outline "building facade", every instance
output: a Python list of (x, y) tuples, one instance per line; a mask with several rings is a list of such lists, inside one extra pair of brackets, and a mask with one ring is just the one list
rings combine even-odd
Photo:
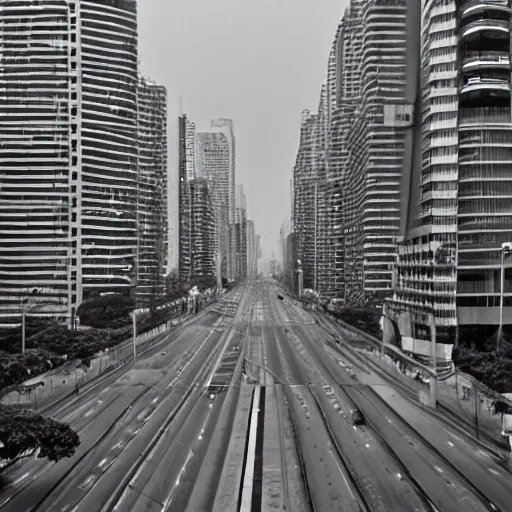
[[(498, 329), (500, 304), (503, 299), (503, 322), (506, 328), (512, 323), (512, 277), (506, 265), (502, 266), (502, 244), (512, 239), (511, 191), (512, 184), (507, 169), (512, 152), (509, 148), (512, 127), (511, 114), (510, 49), (510, 13), (507, 2), (464, 2), (431, 0), (424, 4), (421, 31), (422, 71), (422, 134), (421, 173), (414, 177), (408, 215), (410, 226), (400, 244), (394, 296), (387, 304), (387, 315), (399, 326), (401, 347), (419, 357), (430, 358), (431, 342), (435, 330), (438, 361), (450, 361), (453, 345), (459, 337), (471, 337), (473, 342), (490, 337)], [(502, 267), (504, 286), (500, 287)]]
[(216, 251), (222, 277), (228, 278), (228, 264), (232, 259), (230, 252), (232, 245), (230, 241), (232, 237), (229, 219), (230, 203), (230, 167), (231, 153), (230, 144), (223, 132), (202, 132), (196, 134), (196, 176), (205, 179), (208, 183), (216, 215)]
[(257, 258), (256, 237), (255, 226), (252, 220), (248, 219), (247, 222), (247, 275), (248, 279), (252, 279), (256, 278), (257, 274)]
[(235, 222), (234, 227), (235, 231), (234, 262), (235, 267), (234, 274), (234, 279), (238, 281), (246, 279), (248, 274), (247, 261), (247, 203), (246, 196), (244, 192), (243, 185), (236, 185), (235, 202)]
[(189, 182), (190, 198), (191, 224), (191, 265), (190, 274), (196, 276), (214, 276), (216, 273), (216, 238), (217, 234), (215, 210), (208, 182), (205, 178), (197, 178)]
[(178, 187), (179, 201), (179, 229), (178, 242), (179, 246), (178, 271), (180, 276), (186, 278), (190, 278), (192, 270), (192, 218), (191, 207), (190, 184), (195, 178), (195, 124), (189, 120), (187, 116), (184, 115), (179, 118), (179, 183)]
[[(361, 41), (351, 47), (353, 66), (358, 69), (359, 78), (350, 85), (349, 119), (342, 142), (343, 161), (342, 174), (342, 219), (344, 234), (344, 272), (347, 303), (360, 303), (375, 300), (379, 302), (392, 293), (392, 276), (400, 224), (400, 198), (404, 175), (409, 176), (416, 95), (417, 91), (419, 1), (371, 0), (365, 3), (355, 2), (354, 6), (358, 16)], [(381, 30), (384, 22), (387, 30)], [(344, 94), (343, 86), (340, 95)]]
[(235, 235), (236, 229), (234, 229), (235, 221), (235, 186), (236, 164), (236, 143), (233, 120), (229, 119), (220, 118), (212, 120), (211, 125), (212, 132), (223, 134), (226, 139), (229, 152), (227, 188), (225, 192), (227, 193), (226, 202), (228, 225), (226, 229), (226, 253), (222, 260), (222, 273), (229, 279), (236, 279), (235, 266), (235, 250), (236, 242)]
[(296, 235), (297, 247), (297, 257), (301, 260), (304, 270), (304, 282), (306, 288), (314, 288), (317, 272), (316, 264), (317, 260), (317, 204), (318, 190), (316, 134), (318, 115), (312, 114), (309, 110), (305, 110), (302, 115), (299, 147), (293, 173), (293, 201), (292, 205), (293, 229)]
[(142, 306), (148, 305), (164, 293), (164, 279), (167, 266), (168, 230), (167, 203), (167, 90), (143, 78), (139, 80), (138, 97), (138, 137), (139, 141), (138, 168), (138, 223), (137, 280), (136, 295), (138, 304)]
[(11, 2), (4, 0), (0, 2), (0, 96), (1, 177), (0, 183), (0, 322), (7, 322), (20, 314), (20, 301), (34, 288), (41, 290), (36, 299), (54, 314), (73, 324), (77, 308), (83, 300), (102, 292), (129, 293), (134, 287), (136, 275), (137, 227), (137, 87), (138, 81), (137, 14), (135, 0), (121, 0), (113, 4), (91, 0), (76, 1), (50, 0)]

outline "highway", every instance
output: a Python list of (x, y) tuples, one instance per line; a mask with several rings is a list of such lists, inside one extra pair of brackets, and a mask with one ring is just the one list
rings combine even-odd
[(0, 492), (0, 511), (104, 512), (147, 511), (323, 511), (506, 511), (512, 509), (512, 476), (500, 458), (416, 404), (346, 345), (333, 342), (343, 337), (337, 325), (321, 314), (310, 313), (288, 296), (270, 279), (261, 279), (239, 287), (170, 334), (130, 366), (108, 376), (83, 395), (70, 400), (51, 413), (80, 432), (81, 445), (73, 457), (55, 464), (40, 460), (26, 460), (8, 474), (9, 482)]

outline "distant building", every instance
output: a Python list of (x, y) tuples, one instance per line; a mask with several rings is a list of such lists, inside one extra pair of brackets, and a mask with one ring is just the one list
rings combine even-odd
[(243, 185), (236, 185), (235, 204), (235, 225), (234, 223), (235, 234), (234, 238), (235, 242), (234, 251), (235, 275), (234, 280), (242, 280), (247, 278), (248, 269), (247, 268), (247, 202), (243, 187)]
[(228, 278), (228, 263), (232, 264), (233, 256), (229, 254), (233, 247), (231, 241), (232, 235), (229, 219), (230, 215), (230, 174), (231, 148), (227, 137), (222, 132), (204, 132), (196, 134), (196, 176), (205, 179), (208, 183), (216, 216), (216, 226), (217, 232), (216, 247), (220, 261), (220, 269), (222, 276)]
[(254, 223), (252, 220), (247, 220), (247, 275), (249, 279), (254, 279), (257, 275), (257, 261), (258, 257), (257, 248), (256, 244), (257, 242)]
[(138, 136), (139, 140), (138, 187), (138, 245), (136, 298), (139, 305), (147, 305), (164, 292), (164, 276), (167, 265), (167, 238), (168, 234), (167, 213), (167, 95), (165, 87), (154, 84), (143, 78), (139, 80), (138, 99)]
[(317, 159), (318, 153), (315, 146), (316, 129), (318, 129), (317, 116), (306, 109), (302, 114), (299, 148), (293, 172), (293, 188), (294, 194), (292, 206), (293, 210), (293, 229), (296, 236), (298, 257), (302, 260), (304, 269), (304, 287), (314, 288), (316, 279), (317, 217), (317, 196), (318, 190)]
[(235, 187), (236, 165), (236, 144), (233, 121), (229, 119), (220, 118), (212, 120), (211, 125), (211, 131), (215, 133), (220, 133), (224, 135), (226, 139), (229, 154), (228, 159), (227, 182), (224, 192), (226, 195), (225, 199), (226, 203), (227, 225), (226, 253), (223, 257), (223, 274), (229, 279), (235, 279), (235, 245), (234, 230), (229, 228), (235, 223)]
[(179, 232), (178, 241), (179, 245), (178, 258), (179, 263), (178, 267), (179, 275), (185, 278), (189, 278), (192, 271), (191, 251), (192, 223), (190, 187), (191, 181), (195, 179), (195, 125), (188, 119), (186, 115), (179, 117)]
[(208, 183), (204, 178), (197, 178), (189, 182), (190, 192), (191, 230), (191, 266), (190, 273), (195, 276), (215, 276), (216, 272), (216, 224), (215, 211)]

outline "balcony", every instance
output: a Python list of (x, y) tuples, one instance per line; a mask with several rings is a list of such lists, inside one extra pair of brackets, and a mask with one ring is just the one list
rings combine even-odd
[(505, 79), (487, 78), (474, 77), (469, 79), (467, 83), (462, 86), (460, 90), (461, 95), (475, 93), (480, 93), (501, 91), (505, 93), (510, 92), (510, 81)]
[(479, 36), (483, 32), (499, 32), (506, 36), (510, 30), (510, 22), (499, 20), (485, 19), (483, 20), (479, 20), (469, 24), (463, 27), (460, 32), (462, 39), (467, 38), (471, 36)]
[(459, 3), (461, 4), (461, 17), (464, 18), (478, 13), (492, 10), (508, 12), (508, 0), (493, 0), (491, 3), (486, 0), (463, 0)]
[(466, 126), (488, 124), (498, 124), (511, 123), (512, 119), (511, 114), (512, 116), (510, 108), (490, 107), (480, 107), (476, 108), (461, 108), (459, 111), (459, 126), (461, 127)]
[(462, 67), (462, 71), (465, 72), (473, 71), (479, 69), (493, 68), (494, 69), (510, 69), (510, 58), (508, 54), (500, 52), (472, 52), (463, 60)]

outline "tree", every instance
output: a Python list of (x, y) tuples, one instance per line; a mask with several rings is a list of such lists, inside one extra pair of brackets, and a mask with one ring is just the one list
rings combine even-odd
[(113, 321), (123, 320), (121, 326), (131, 324), (129, 313), (135, 309), (135, 299), (131, 296), (116, 294), (112, 294), (93, 298), (83, 302), (77, 310), (77, 314), (80, 318), (81, 324), (93, 327), (102, 328), (111, 326)]
[(21, 459), (37, 454), (37, 458), (46, 458), (51, 461), (56, 462), (63, 458), (71, 457), (80, 443), (78, 434), (67, 424), (58, 422), (50, 418), (45, 418), (29, 410), (11, 406), (0, 405), (0, 459), (7, 460), (7, 464), (0, 469), (0, 473)]

